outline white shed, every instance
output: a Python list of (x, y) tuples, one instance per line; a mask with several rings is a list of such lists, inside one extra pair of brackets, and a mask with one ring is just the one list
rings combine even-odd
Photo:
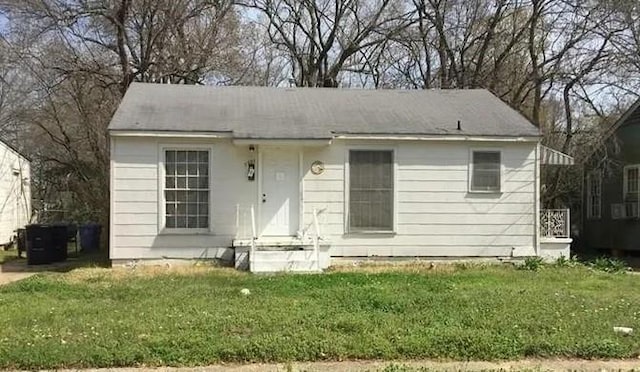
[(332, 257), (510, 257), (521, 254), (539, 255), (539, 165), (541, 157), (540, 134), (536, 126), (486, 90), (446, 90), (422, 91), (239, 87), (211, 87), (133, 83), (110, 123), (111, 149), (111, 202), (110, 257), (115, 263), (133, 260), (168, 258), (210, 258), (235, 259), (237, 266), (249, 264), (252, 271), (319, 270), (329, 265)]
[(30, 164), (30, 161), (13, 148), (4, 142), (0, 140), (0, 245), (6, 245), (12, 242), (16, 234), (16, 230), (22, 228), (30, 222), (31, 216)]

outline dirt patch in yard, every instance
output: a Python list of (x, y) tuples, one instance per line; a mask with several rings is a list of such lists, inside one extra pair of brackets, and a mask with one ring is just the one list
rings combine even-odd
[(457, 260), (446, 259), (440, 260), (421, 260), (417, 259), (401, 260), (352, 260), (340, 259), (335, 261), (335, 265), (331, 266), (328, 271), (333, 272), (353, 272), (374, 273), (397, 272), (413, 273), (430, 272), (443, 272), (445, 273), (468, 269), (478, 269), (498, 266), (499, 265), (514, 264), (511, 262), (504, 262), (493, 259), (487, 260), (480, 259), (464, 260), (465, 259)]
[(67, 273), (60, 278), (64, 280), (73, 283), (92, 281), (97, 281), (103, 279), (107, 279), (113, 281), (120, 281), (135, 278), (148, 278), (167, 275), (177, 275), (186, 276), (205, 275), (215, 271), (217, 275), (224, 274), (222, 275), (236, 276), (245, 275), (247, 274), (231, 268), (219, 267), (214, 265), (206, 264), (175, 265), (167, 264), (159, 264), (157, 265), (123, 266), (111, 268), (80, 268)]

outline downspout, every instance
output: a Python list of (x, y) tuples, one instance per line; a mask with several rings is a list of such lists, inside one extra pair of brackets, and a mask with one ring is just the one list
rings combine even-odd
[(113, 259), (116, 248), (117, 250), (115, 236), (115, 166), (116, 166), (114, 157), (116, 148), (115, 145), (116, 137), (109, 135), (109, 149), (110, 153), (109, 164), (109, 230), (108, 234), (109, 240), (108, 244), (109, 250), (109, 259), (113, 264)]
[[(585, 170), (585, 166), (583, 163), (581, 166), (581, 196), (580, 203), (581, 207), (580, 212), (580, 229), (579, 234), (577, 237), (578, 241), (577, 248), (583, 250), (586, 248), (581, 246), (584, 239), (582, 239), (586, 230), (585, 221), (585, 216), (586, 212), (585, 208), (586, 204), (585, 183), (586, 179)], [(601, 184), (601, 193), (602, 191), (602, 182)], [(601, 215), (602, 213), (602, 206), (601, 208)]]
[(535, 202), (534, 229), (535, 227), (534, 240), (534, 244), (535, 248), (536, 256), (540, 256), (540, 224), (541, 194), (540, 190), (541, 186), (540, 177), (541, 174), (540, 169), (541, 165), (540, 152), (541, 154), (540, 142), (538, 142), (535, 149), (536, 156), (535, 157), (535, 190), (534, 194)]

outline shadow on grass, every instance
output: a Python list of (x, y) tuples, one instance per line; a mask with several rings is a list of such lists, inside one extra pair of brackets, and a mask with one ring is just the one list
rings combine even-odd
[(102, 252), (78, 252), (78, 254), (70, 257), (65, 261), (39, 265), (28, 265), (26, 257), (18, 257), (17, 252), (13, 251), (16, 255), (5, 254), (12, 251), (5, 251), (2, 262), (0, 260), (0, 272), (10, 273), (27, 272), (31, 273), (48, 272), (67, 272), (79, 268), (102, 267), (110, 267), (110, 263), (106, 254)]

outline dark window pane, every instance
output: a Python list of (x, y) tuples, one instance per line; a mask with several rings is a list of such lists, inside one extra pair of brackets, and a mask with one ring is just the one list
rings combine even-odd
[(630, 193), (637, 193), (638, 191), (638, 178), (639, 172), (638, 168), (630, 168), (628, 169), (627, 170), (627, 191)]
[(176, 152), (171, 150), (167, 150), (165, 154), (165, 162), (168, 163), (175, 163), (176, 159)]
[(203, 176), (204, 175), (208, 175), (208, 164), (199, 163), (198, 166), (199, 175)]
[(165, 198), (167, 202), (173, 202), (177, 200), (177, 196), (175, 191), (165, 191)]
[(349, 158), (350, 178), (350, 184), (349, 227), (355, 231), (389, 231), (393, 229), (393, 153), (389, 151), (368, 151), (352, 150)]
[(181, 228), (208, 228), (209, 217), (209, 191), (196, 191), (209, 189), (209, 152), (196, 150), (168, 150), (165, 155), (165, 190), (166, 203), (165, 208), (166, 227)]
[(198, 159), (197, 151), (188, 151), (188, 162), (191, 163), (196, 163)]
[(471, 184), (472, 186), (472, 190), (481, 191), (500, 191), (500, 170), (501, 164), (500, 153), (495, 151), (489, 152), (481, 152), (473, 152), (473, 168)]
[(189, 163), (187, 166), (188, 175), (195, 176), (198, 174), (198, 164), (194, 162), (195, 163)]
[(208, 182), (209, 180), (207, 176), (200, 176), (198, 179), (198, 188), (203, 189), (208, 189), (209, 187)]
[(177, 177), (176, 182), (176, 188), (181, 189), (185, 189), (187, 186), (187, 178), (185, 177)]
[(187, 200), (187, 192), (185, 191), (177, 191), (176, 193), (177, 197), (177, 201), (182, 202), (186, 202)]
[(199, 184), (198, 179), (198, 177), (189, 177), (188, 180), (188, 188), (191, 189), (197, 189)]
[(500, 163), (500, 152), (473, 152), (473, 159), (475, 166), (485, 166), (493, 168), (499, 167)]
[(198, 213), (198, 204), (196, 203), (191, 203), (187, 204), (187, 214), (190, 215), (197, 215)]
[(187, 213), (187, 204), (185, 203), (180, 203), (176, 205), (176, 214), (179, 215), (186, 215)]
[(179, 175), (186, 176), (187, 174), (187, 168), (186, 164), (180, 163), (179, 162), (176, 166), (176, 174)]
[(179, 162), (183, 162), (183, 163), (187, 161), (187, 152), (185, 151), (177, 151), (176, 161)]
[(175, 177), (167, 176), (165, 179), (165, 187), (171, 189), (175, 188), (176, 184), (175, 181)]
[(176, 205), (173, 203), (166, 203), (165, 212), (168, 215), (174, 215), (176, 212)]
[(176, 165), (173, 163), (169, 163), (165, 164), (165, 173), (168, 175), (175, 175), (176, 169)]
[(198, 214), (202, 216), (207, 216), (209, 211), (209, 205), (207, 204), (198, 204)]
[(199, 162), (202, 163), (208, 163), (208, 160), (209, 156), (208, 151), (200, 151), (198, 152)]

